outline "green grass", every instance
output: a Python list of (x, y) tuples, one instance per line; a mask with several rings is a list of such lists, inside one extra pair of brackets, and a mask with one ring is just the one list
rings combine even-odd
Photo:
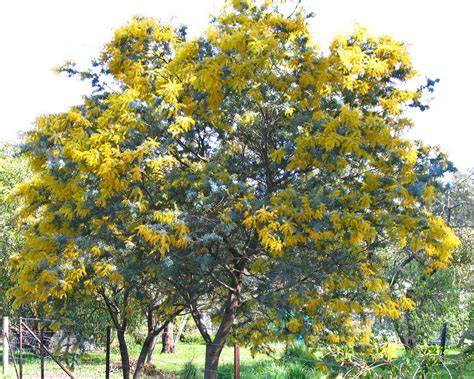
[[(205, 345), (200, 345), (198, 344), (194, 345), (178, 344), (176, 354), (155, 354), (153, 362), (157, 368), (165, 370), (179, 370), (183, 368), (186, 363), (191, 362), (198, 367), (204, 367), (205, 359)], [(222, 365), (229, 364), (233, 364), (234, 354), (233, 348), (225, 346), (221, 354), (220, 363)], [(265, 356), (261, 354), (254, 359), (252, 358), (249, 350), (245, 349), (241, 349), (240, 354), (242, 362), (246, 362), (259, 361), (263, 359), (269, 359)]]
[[(303, 349), (297, 348), (286, 352), (280, 347), (279, 358), (273, 359), (264, 355), (258, 355), (254, 358), (251, 357), (249, 350), (241, 348), (241, 378), (246, 379), (313, 379), (325, 377), (316, 367), (316, 361), (321, 356), (311, 354)], [(158, 369), (165, 371), (180, 373), (180, 378), (186, 369), (188, 379), (203, 378), (202, 374), (204, 366), (205, 344), (191, 344), (179, 343), (175, 354), (160, 354), (160, 346), (157, 347), (153, 362)], [(78, 378), (84, 378), (91, 379), (105, 377), (105, 352), (100, 352), (87, 353), (80, 357), (75, 371)], [(462, 357), (460, 349), (447, 349), (445, 363), (453, 378), (474, 378), (474, 364), (472, 363), (460, 372), (458, 363)], [(233, 378), (233, 347), (225, 347), (221, 356), (219, 370), (219, 379)], [(39, 359), (34, 355), (24, 353), (24, 378), (38, 378), (40, 369)], [(68, 378), (65, 374), (61, 375), (62, 371), (52, 360), (48, 359), (44, 365), (49, 378)], [(448, 371), (441, 366), (437, 367), (426, 376), (432, 378), (450, 378)], [(111, 358), (112, 363), (121, 361), (118, 349), (112, 349)], [(132, 346), (129, 353), (133, 357), (137, 357), (139, 353), (139, 346)], [(375, 373), (385, 377), (391, 377), (379, 367), (370, 377), (376, 377)], [(10, 362), (10, 374), (7, 378), (12, 379), (16, 378), (13, 366)], [(113, 372), (111, 378), (121, 378), (121, 372)], [(398, 359), (402, 360), (405, 356), (402, 348)], [(335, 369), (331, 374), (336, 374)], [(414, 374), (414, 368), (410, 370)]]
[[(81, 357), (78, 365), (75, 371), (77, 374), (78, 378), (103, 378), (105, 375), (105, 354), (101, 353), (90, 353)], [(30, 353), (24, 352), (23, 355), (23, 378), (40, 378), (40, 361), (39, 357)], [(56, 363), (51, 358), (47, 357), (45, 359), (45, 369), (46, 377), (63, 378), (69, 378)], [(10, 360), (9, 376), (6, 377), (9, 379), (16, 379), (15, 367), (12, 361)], [(18, 371), (19, 369), (19, 357), (16, 353), (15, 358)], [(64, 364), (63, 360), (60, 361)], [(116, 376), (118, 379), (120, 376)]]
[[(161, 346), (157, 346), (154, 356), (153, 362), (158, 370), (179, 372), (182, 371), (186, 364), (191, 362), (200, 370), (204, 367), (205, 355), (205, 345), (201, 344), (189, 344), (179, 343), (175, 354), (160, 354)], [(89, 352), (84, 354), (79, 358), (75, 371), (78, 377), (90, 379), (97, 378), (103, 378), (105, 375), (105, 352)], [(26, 378), (35, 378), (39, 377), (40, 367), (40, 361), (38, 357), (24, 352), (23, 357), (23, 373)], [(233, 348), (225, 346), (223, 350), (220, 361), (222, 366), (233, 367)], [(49, 358), (45, 359), (45, 372), (49, 374), (59, 375), (63, 372), (60, 367)], [(257, 362), (268, 357), (261, 355), (253, 359), (248, 349), (241, 349), (241, 360), (244, 362)], [(120, 362), (120, 355), (117, 348), (113, 348), (111, 352), (111, 363), (116, 363)], [(138, 357), (140, 346), (136, 345), (131, 347), (130, 352), (130, 357)], [(11, 361), (8, 379), (12, 379), (16, 378), (13, 364)], [(116, 372), (111, 375), (112, 378), (121, 378), (120, 372)], [(18, 364), (18, 355), (16, 355), (16, 360)]]

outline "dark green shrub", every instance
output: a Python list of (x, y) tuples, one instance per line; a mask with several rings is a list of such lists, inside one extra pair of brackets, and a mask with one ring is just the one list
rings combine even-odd
[(191, 362), (187, 362), (181, 374), (181, 378), (186, 379), (198, 379), (199, 377), (199, 369)]

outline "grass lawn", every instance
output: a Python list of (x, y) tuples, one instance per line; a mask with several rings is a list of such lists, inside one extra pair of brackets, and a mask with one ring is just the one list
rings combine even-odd
[[(203, 368), (205, 359), (205, 345), (201, 344), (192, 344), (178, 343), (176, 354), (160, 354), (161, 346), (157, 346), (155, 353), (153, 362), (158, 370), (180, 372), (186, 364), (191, 362), (199, 368)], [(92, 352), (86, 353), (80, 357), (76, 367), (75, 372), (78, 378), (85, 378), (89, 379), (104, 378), (105, 374), (105, 352)], [(24, 378), (39, 378), (40, 374), (40, 359), (36, 356), (31, 354), (23, 353), (23, 368)], [(45, 370), (47, 378), (69, 378), (63, 372), (59, 366), (48, 357), (45, 360)], [(225, 347), (222, 353), (220, 361), (223, 366), (233, 366), (233, 356), (234, 352), (232, 347)], [(241, 362), (247, 362), (254, 363), (265, 359), (268, 360), (268, 356), (260, 355), (253, 359), (249, 350), (241, 348)], [(120, 362), (120, 355), (117, 348), (113, 348), (111, 354), (111, 364)], [(130, 349), (130, 357), (138, 357), (140, 348), (137, 344)], [(8, 379), (15, 379), (16, 377), (14, 365), (11, 361)], [(121, 371), (112, 372), (111, 378), (121, 378)], [(18, 365), (18, 354), (16, 360)]]
[[(258, 355), (253, 359), (248, 349), (241, 348), (241, 379), (302, 379), (321, 378), (325, 376), (315, 368), (315, 362), (310, 357), (302, 356), (290, 356), (287, 360), (283, 361), (263, 355)], [(205, 344), (191, 344), (179, 343), (175, 354), (160, 354), (160, 346), (157, 347), (153, 362), (158, 370), (181, 373), (186, 364), (192, 362), (199, 373), (197, 377), (202, 377), (202, 370), (204, 366)], [(76, 378), (83, 378), (92, 379), (105, 377), (105, 353), (101, 352), (85, 353), (79, 360), (75, 370)], [(447, 349), (445, 363), (450, 372), (440, 366), (436, 373), (426, 376), (432, 378), (450, 378), (450, 373), (453, 378), (474, 378), (474, 363), (459, 372), (460, 351), (456, 349)], [(219, 371), (219, 378), (233, 378), (233, 347), (225, 347), (221, 355)], [(23, 368), (24, 378), (40, 378), (40, 363), (38, 357), (31, 354), (24, 354), (24, 363)], [(51, 359), (46, 359), (45, 366), (46, 378), (53, 379), (68, 378)], [(120, 361), (119, 349), (112, 349), (111, 362), (116, 363)], [(137, 357), (139, 353), (139, 346), (132, 346), (130, 353), (130, 357)], [(16, 378), (14, 367), (10, 362), (10, 374), (7, 378), (12, 379)], [(111, 374), (111, 378), (121, 378), (121, 371), (116, 371)], [(401, 358), (404, 353), (402, 348), (399, 352)], [(278, 349), (283, 352), (283, 346)], [(389, 377), (380, 372), (383, 377)], [(422, 376), (420, 370), (418, 377)]]

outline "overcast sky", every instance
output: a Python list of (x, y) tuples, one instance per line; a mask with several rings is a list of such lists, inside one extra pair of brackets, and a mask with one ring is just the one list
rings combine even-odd
[[(98, 55), (102, 45), (112, 37), (114, 29), (126, 23), (134, 15), (152, 16), (162, 20), (188, 25), (190, 34), (195, 35), (206, 28), (209, 14), (214, 13), (222, 6), (223, 1), (173, 0), (83, 0), (79, 1), (57, 0), (6, 0), (0, 2), (0, 140), (17, 141), (19, 133), (30, 128), (37, 115), (67, 110), (69, 106), (79, 103), (88, 89), (83, 84), (52, 73), (52, 68), (70, 59), (84, 65)], [(440, 145), (460, 169), (474, 167), (474, 120), (471, 114), (474, 108), (472, 92), (474, 88), (473, 57), (474, 24), (472, 20), (474, 3), (468, 0), (393, 0), (303, 0), (305, 7), (316, 14), (311, 24), (316, 39), (324, 49), (338, 31), (351, 32), (355, 22), (363, 23), (375, 34), (385, 33), (409, 43), (415, 66), (423, 76), (440, 79), (429, 111), (414, 115), (416, 125), (411, 135), (428, 143)]]

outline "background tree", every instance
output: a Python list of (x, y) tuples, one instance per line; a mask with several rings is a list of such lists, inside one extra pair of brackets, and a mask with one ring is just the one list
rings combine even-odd
[(474, 208), (474, 192), (472, 173), (468, 174), (456, 173), (443, 188), (433, 206), (433, 212), (443, 217), (451, 228), (453, 228), (460, 239), (461, 245), (454, 251), (450, 267), (445, 270), (427, 270), (426, 262), (422, 256), (409, 252), (401, 263), (395, 262), (389, 271), (392, 287), (396, 290), (404, 292), (416, 303), (416, 307), (403, 313), (401, 318), (393, 321), (397, 333), (405, 347), (409, 350), (415, 349), (418, 344), (436, 340), (440, 333), (444, 322), (448, 324), (449, 338), (452, 343), (457, 343), (468, 328), (470, 307), (472, 307), (472, 296), (473, 284), (472, 279), (473, 243), (474, 231), (472, 223)]
[(0, 145), (0, 264), (2, 268), (0, 272), (0, 310), (3, 315), (8, 316), (12, 316), (11, 300), (6, 296), (6, 292), (13, 286), (8, 263), (10, 256), (16, 254), (22, 249), (23, 239), (15, 226), (15, 212), (17, 204), (7, 202), (6, 197), (15, 186), (29, 178), (30, 172), (26, 159), (18, 157), (19, 150), (16, 146), (2, 142)]

